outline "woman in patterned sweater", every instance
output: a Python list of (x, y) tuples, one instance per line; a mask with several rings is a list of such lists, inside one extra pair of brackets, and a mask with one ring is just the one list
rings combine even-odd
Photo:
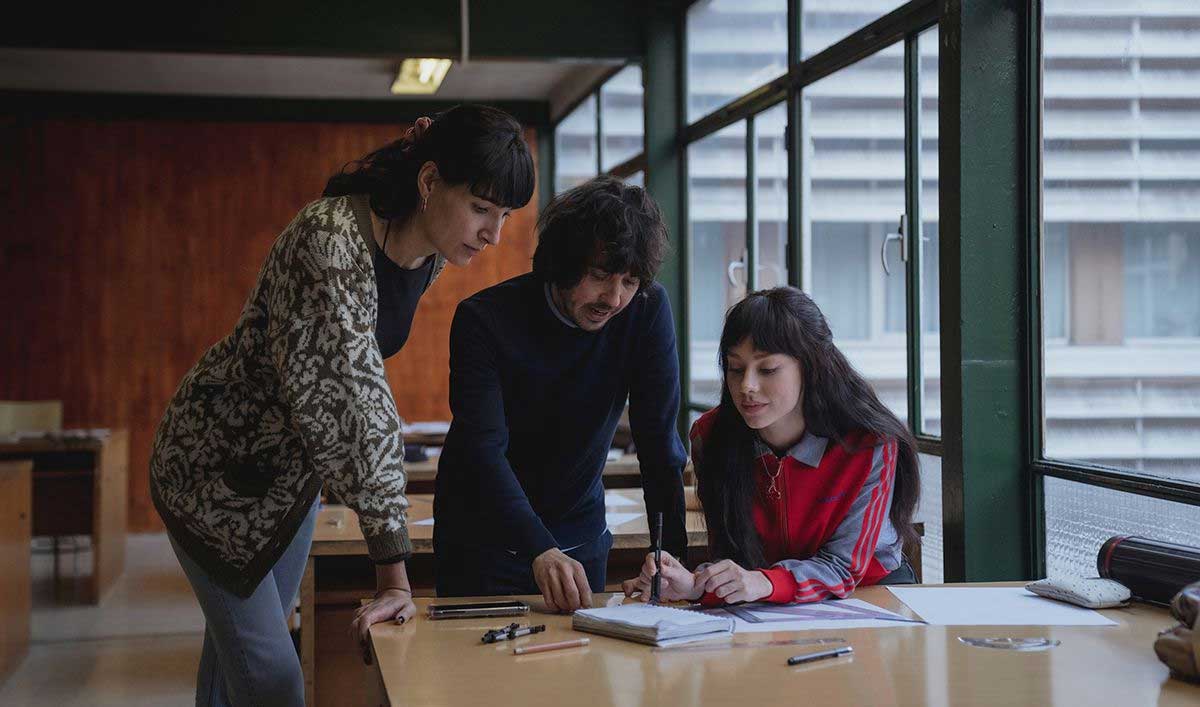
[(488, 245), (497, 245), (507, 215), (530, 200), (534, 186), (533, 163), (519, 124), (504, 112), (481, 106), (457, 106), (431, 121), (425, 117), (402, 139), (379, 149), (331, 178), (322, 198), (304, 207), (274, 244), (232, 333), (207, 351), (183, 379), (158, 428), (151, 461), (151, 495), (207, 620), (198, 678), (197, 705), (300, 705), (305, 701), (301, 668), (285, 623), (308, 555), (321, 487), (326, 486), (358, 514), (370, 556), (376, 563), (378, 589), (372, 602), (358, 612), (351, 630), (363, 642), (372, 622), (413, 617), (414, 608), (404, 562), (412, 551), (405, 523), (406, 499), (400, 422), (382, 362), (405, 344), (418, 300), (446, 261), (463, 267)]
[[(720, 342), (719, 361), (724, 385), (719, 406), (700, 417), (692, 427), (691, 445), (713, 561), (690, 572), (674, 558), (664, 555), (660, 590), (663, 598), (697, 600), (708, 605), (753, 601), (788, 603), (847, 597), (860, 585), (915, 582), (914, 574), (901, 552), (904, 539), (916, 539), (910, 522), (920, 494), (914, 439), (837, 349), (825, 318), (815, 303), (797, 288), (783, 287), (751, 294), (729, 311)], [(649, 556), (639, 577), (625, 582), (625, 592), (646, 594), (656, 566)]]

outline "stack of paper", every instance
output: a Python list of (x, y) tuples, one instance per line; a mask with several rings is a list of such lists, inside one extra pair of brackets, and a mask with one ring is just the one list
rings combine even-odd
[(733, 622), (729, 617), (712, 616), (698, 612), (644, 603), (633, 603), (616, 606), (581, 610), (574, 612), (572, 624), (574, 629), (651, 645), (665, 646), (701, 640), (732, 636)]

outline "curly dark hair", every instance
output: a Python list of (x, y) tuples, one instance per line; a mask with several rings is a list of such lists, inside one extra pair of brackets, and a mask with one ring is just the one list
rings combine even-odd
[(668, 243), (668, 233), (658, 206), (645, 190), (609, 176), (600, 176), (560, 194), (544, 210), (538, 221), (538, 244), (533, 257), (533, 272), (539, 279), (568, 290), (578, 284), (589, 267), (598, 267), (610, 273), (628, 273), (640, 279), (639, 291), (643, 291), (652, 283), (663, 260)]
[(488, 106), (465, 104), (454, 107), (436, 116), (420, 138), (413, 143), (399, 139), (349, 164), (328, 180), (323, 196), (328, 197), (367, 193), (372, 211), (382, 219), (404, 220), (414, 212), (418, 204), (417, 174), (428, 160), (437, 166), (440, 178), (452, 185), (467, 184), (474, 195), (506, 208), (519, 208), (530, 202), (535, 186), (534, 164), (519, 123), (505, 112)]

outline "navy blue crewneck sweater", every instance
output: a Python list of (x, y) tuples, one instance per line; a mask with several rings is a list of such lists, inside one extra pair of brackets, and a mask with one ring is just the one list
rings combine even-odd
[(681, 473), (687, 458), (676, 429), (680, 390), (673, 317), (664, 287), (654, 282), (596, 333), (567, 325), (549, 307), (543, 282), (529, 272), (475, 294), (458, 305), (450, 333), (450, 401), (453, 418), (439, 462), (435, 499), (435, 534), (439, 543), (509, 550), (529, 559), (552, 547), (567, 549), (598, 539), (606, 527), (601, 473), (625, 402), (629, 398), (631, 430), (637, 447), (648, 513), (664, 512), (663, 548), (682, 558), (686, 545)]

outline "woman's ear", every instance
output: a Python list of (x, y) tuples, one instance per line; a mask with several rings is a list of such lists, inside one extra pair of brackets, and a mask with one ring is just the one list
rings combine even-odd
[(434, 185), (440, 180), (440, 175), (436, 164), (432, 161), (426, 161), (419, 170), (417, 177), (417, 182), (418, 194), (421, 200), (426, 200), (434, 189)]

